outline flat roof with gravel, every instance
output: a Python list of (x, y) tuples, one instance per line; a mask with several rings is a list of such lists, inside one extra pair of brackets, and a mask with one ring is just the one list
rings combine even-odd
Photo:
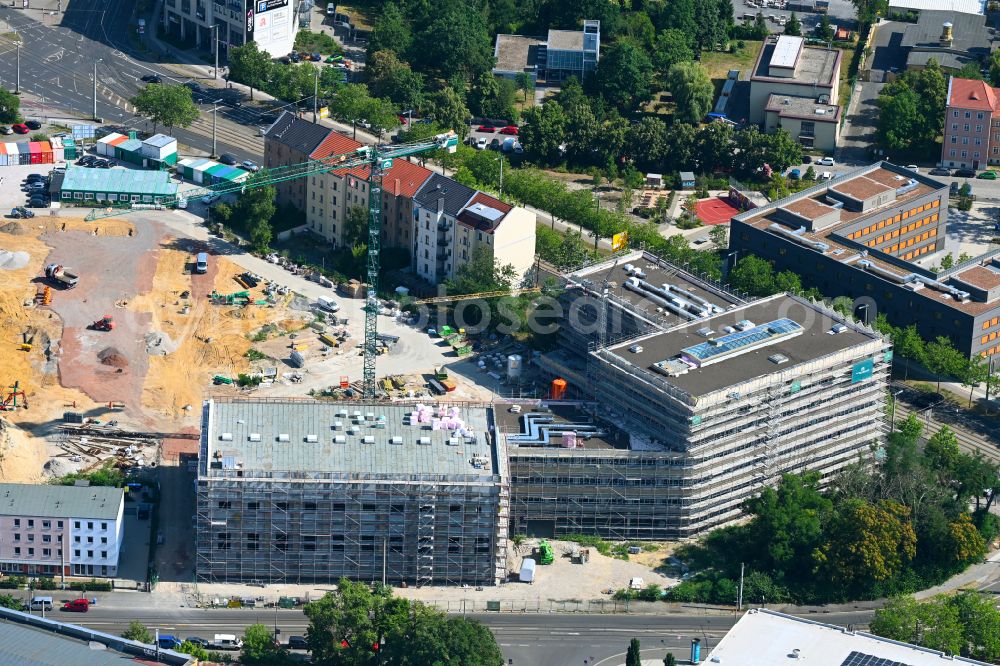
[[(492, 411), (489, 407), (422, 403), (433, 410), (433, 418), (419, 424), (410, 416), (418, 410), (417, 404), (333, 403), (308, 400), (216, 400), (206, 401), (203, 415), (202, 450), (209, 464), (209, 477), (215, 469), (251, 470), (269, 472), (329, 472), (391, 476), (422, 474), (459, 475), (488, 479), (497, 473), (493, 464), (477, 467), (471, 461), (476, 456), (495, 460), (490, 429), (493, 423)], [(440, 427), (449, 419), (453, 406), (464, 429)]]

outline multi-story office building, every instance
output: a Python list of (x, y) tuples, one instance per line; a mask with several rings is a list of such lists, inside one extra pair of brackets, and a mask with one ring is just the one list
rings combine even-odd
[(252, 41), (257, 43), (259, 48), (274, 57), (287, 53), (292, 49), (298, 25), (297, 11), (312, 6), (311, 2), (296, 0), (164, 0), (163, 17), (164, 30), (185, 41), (193, 41), (196, 47), (214, 53), (218, 41), (220, 62), (225, 62), (229, 48), (241, 46)]
[(963, 354), (989, 356), (1000, 350), (1000, 253), (997, 249), (937, 272), (931, 270), (945, 248), (948, 210), (948, 189), (945, 184), (897, 166), (884, 162), (855, 170), (785, 198), (732, 217), (729, 249), (740, 255), (755, 254), (772, 262), (778, 270), (788, 269), (802, 276), (804, 284), (817, 287), (825, 296), (862, 299), (857, 315), (869, 322), (883, 312), (894, 326), (915, 325), (925, 339), (947, 336)]
[(581, 81), (595, 71), (600, 58), (600, 20), (583, 20), (583, 30), (562, 30), (550, 29), (546, 38), (501, 34), (497, 36), (494, 54), (496, 65), (493, 70), (494, 75), (511, 78), (526, 72), (534, 80), (543, 80), (549, 83), (558, 83), (570, 77), (574, 77)]
[(60, 575), (116, 577), (123, 536), (124, 492), (121, 488), (14, 484), (0, 484), (0, 571), (32, 575)]
[(509, 503), (507, 459), (503, 440), (495, 435), (492, 407), (397, 404), (327, 403), (309, 400), (273, 399), (266, 401), (214, 400), (204, 404), (197, 490), (197, 578), (202, 581), (333, 584), (340, 578), (418, 585), (441, 584), (495, 585), (505, 576)]
[(467, 187), (440, 174), (433, 174), (423, 185), (413, 198), (413, 214), (416, 248), (414, 269), (419, 276), (435, 284), (452, 277), (464, 265), (471, 261), (477, 250), (484, 249), (499, 265), (512, 265), (519, 280), (527, 275), (534, 264), (535, 232), (536, 219), (534, 214)]
[(984, 81), (950, 77), (944, 123), (944, 136), (942, 145), (941, 164), (946, 167), (979, 169), (988, 164), (1000, 164), (1000, 89), (994, 88)]
[[(598, 298), (607, 303), (608, 343), (593, 342), (593, 333), (561, 335), (560, 351), (540, 358), (542, 370), (569, 383), (568, 396), (597, 401), (596, 420), (566, 424), (569, 419), (553, 414), (523, 415), (520, 423), (499, 411), (510, 455), (513, 531), (548, 534), (597, 533), (609, 538), (640, 539), (683, 538), (738, 518), (741, 504), (785, 473), (815, 470), (827, 475), (871, 452), (882, 439), (882, 418), (891, 354), (887, 341), (866, 326), (848, 321), (824, 307), (796, 297), (777, 296), (747, 304), (649, 256), (629, 257), (625, 281), (604, 290), (622, 268), (609, 262), (569, 278), (575, 298)], [(600, 327), (584, 321), (581, 327), (594, 331)], [(610, 424), (628, 433), (616, 435)]]
[[(766, 127), (772, 130), (789, 122), (791, 134), (806, 145), (820, 147), (815, 141), (828, 141), (830, 108), (839, 104), (839, 78), (842, 58), (840, 50), (806, 46), (804, 38), (783, 35), (768, 38), (761, 49), (750, 76), (750, 123), (766, 124), (768, 113), (777, 114)], [(809, 122), (819, 123), (813, 127), (822, 131), (809, 135)], [(785, 106), (789, 107), (786, 114), (787, 122), (779, 117)], [(802, 98), (802, 102), (782, 102), (792, 98)], [(814, 120), (807, 120), (799, 116), (810, 116)]]

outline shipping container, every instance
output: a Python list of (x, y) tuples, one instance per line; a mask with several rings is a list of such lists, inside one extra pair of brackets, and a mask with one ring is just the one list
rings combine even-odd
[(56, 163), (65, 161), (65, 157), (62, 138), (58, 137), (53, 137), (50, 141), (52, 148), (53, 158), (53, 162)]
[(0, 166), (7, 166), (7, 160), (6, 143), (0, 141)]
[(161, 134), (157, 134), (142, 142), (141, 154), (143, 158), (150, 161), (149, 166), (159, 166), (155, 163), (162, 163), (173, 165), (177, 163), (177, 142), (175, 138)]
[(96, 146), (96, 151), (99, 156), (114, 158), (114, 147), (128, 141), (129, 137), (116, 133), (112, 133), (98, 140)]
[(48, 141), (38, 142), (38, 147), (41, 154), (41, 159), (40, 163), (49, 164), (53, 163), (53, 153), (51, 143)]
[(136, 139), (130, 139), (114, 146), (114, 158), (125, 161), (138, 166), (142, 166), (143, 160), (141, 152), (142, 142)]
[(17, 146), (20, 165), (31, 165), (30, 146), (30, 141), (16, 144)]
[(78, 155), (78, 148), (74, 139), (67, 137), (62, 139), (62, 143), (64, 152), (64, 157), (66, 161), (71, 161), (76, 159)]

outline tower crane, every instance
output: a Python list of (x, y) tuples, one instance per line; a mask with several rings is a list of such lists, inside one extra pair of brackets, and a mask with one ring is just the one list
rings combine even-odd
[(153, 204), (128, 203), (124, 206), (95, 209), (85, 217), (88, 221), (120, 215), (129, 212), (163, 207), (176, 208), (179, 200), (215, 194), (243, 193), (249, 190), (316, 174), (367, 167), (369, 171), (369, 202), (367, 280), (368, 287), (365, 304), (365, 331), (363, 352), (363, 398), (373, 400), (376, 396), (377, 316), (379, 307), (377, 301), (381, 226), (382, 180), (385, 172), (392, 167), (393, 160), (430, 151), (443, 149), (453, 153), (457, 150), (458, 138), (453, 131), (422, 140), (395, 145), (366, 145), (349, 152), (293, 165), (269, 169), (240, 183), (224, 183), (186, 191), (183, 196), (156, 197)]

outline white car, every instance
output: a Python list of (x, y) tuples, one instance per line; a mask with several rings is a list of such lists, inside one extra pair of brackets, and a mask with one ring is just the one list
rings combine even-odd
[(911, 164), (904, 167), (905, 168), (912, 171), (916, 173), (919, 173), (920, 171), (918, 166), (913, 164)]
[(177, 208), (183, 210), (187, 209), (188, 205), (187, 199), (182, 197), (178, 197), (176, 202)]
[(217, 193), (214, 193), (203, 196), (201, 200), (204, 205), (210, 205), (214, 203), (220, 199), (221, 195)]
[(483, 137), (480, 137), (476, 139), (474, 147), (478, 150), (485, 150), (488, 145), (487, 139)]
[(815, 163), (822, 166), (835, 166), (835, 160), (831, 157), (823, 157)]
[(240, 163), (239, 167), (245, 170), (250, 172), (255, 173), (260, 170), (261, 167), (254, 162), (250, 160), (246, 160)]
[(820, 176), (819, 180), (824, 181), (831, 180), (833, 177), (832, 173), (828, 171), (824, 171)]

